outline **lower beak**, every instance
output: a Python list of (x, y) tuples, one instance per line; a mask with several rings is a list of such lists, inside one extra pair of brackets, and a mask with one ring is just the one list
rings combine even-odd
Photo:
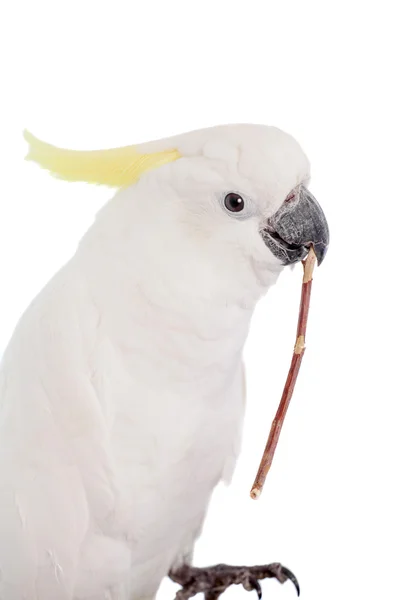
[(260, 231), (265, 243), (274, 255), (281, 260), (284, 265), (292, 264), (305, 258), (311, 246), (315, 252), (318, 264), (322, 263), (327, 251), (329, 243), (329, 229), (324, 213), (316, 200), (304, 185), (300, 185), (293, 194), (268, 221), (265, 227)]

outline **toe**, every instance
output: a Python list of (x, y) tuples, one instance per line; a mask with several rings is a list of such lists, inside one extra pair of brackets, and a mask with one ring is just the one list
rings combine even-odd
[(248, 584), (249, 582), (249, 590), (254, 590), (257, 592), (258, 598), (260, 600), (261, 600), (262, 596), (262, 591), (261, 586), (258, 580), (254, 577), (249, 577)]
[(296, 589), (297, 595), (300, 596), (300, 588), (299, 583), (296, 577), (290, 570), (283, 566), (281, 566), (281, 571), (284, 575), (286, 579), (286, 580), (290, 580), (292, 582)]

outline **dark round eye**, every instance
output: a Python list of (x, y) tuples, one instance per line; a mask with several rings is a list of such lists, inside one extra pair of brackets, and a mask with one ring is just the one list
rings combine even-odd
[(227, 194), (224, 200), (225, 207), (231, 212), (235, 212), (236, 213), (242, 211), (244, 207), (244, 201), (242, 197), (238, 194), (233, 192), (228, 194)]

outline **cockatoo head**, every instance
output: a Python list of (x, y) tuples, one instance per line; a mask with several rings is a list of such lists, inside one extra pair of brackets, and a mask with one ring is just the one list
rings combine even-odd
[[(177, 148), (182, 158), (171, 166), (176, 184), (185, 200), (181, 210), (186, 211), (188, 222), (196, 222), (203, 231), (240, 250), (242, 254), (262, 261), (284, 265), (292, 264), (304, 258), (312, 243), (319, 263), (323, 261), (329, 242), (329, 230), (323, 211), (307, 188), (310, 175), (309, 162), (299, 145), (291, 136), (276, 128), (258, 125), (233, 125), (216, 127), (189, 133), (171, 140), (171, 144)], [(153, 150), (158, 148), (158, 142), (145, 148)]]
[(172, 250), (194, 262), (208, 260), (210, 268), (214, 267), (222, 273), (220, 265), (231, 273), (245, 265), (258, 277), (266, 272), (277, 273), (285, 266), (303, 259), (313, 244), (319, 264), (323, 261), (329, 242), (328, 226), (321, 208), (307, 188), (310, 175), (309, 162), (299, 145), (291, 136), (274, 127), (242, 124), (220, 126), (191, 132), (171, 138), (131, 147), (103, 151), (79, 152), (58, 149), (43, 143), (26, 134), (32, 150), (28, 156), (61, 177), (70, 180), (80, 180), (117, 186), (123, 188), (114, 200), (125, 213), (120, 215), (125, 227), (130, 223), (138, 236), (138, 227), (158, 242), (158, 253), (162, 247), (166, 254)]

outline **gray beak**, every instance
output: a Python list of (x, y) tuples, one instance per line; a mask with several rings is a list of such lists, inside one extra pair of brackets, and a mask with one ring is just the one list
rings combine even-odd
[(311, 246), (313, 246), (317, 259), (318, 265), (322, 263), (327, 251), (329, 243), (329, 228), (324, 214), (315, 197), (301, 184), (288, 198), (278, 211), (271, 217), (261, 231), (262, 238), (267, 246), (275, 256), (281, 260), (284, 265), (293, 264), (305, 258)]

